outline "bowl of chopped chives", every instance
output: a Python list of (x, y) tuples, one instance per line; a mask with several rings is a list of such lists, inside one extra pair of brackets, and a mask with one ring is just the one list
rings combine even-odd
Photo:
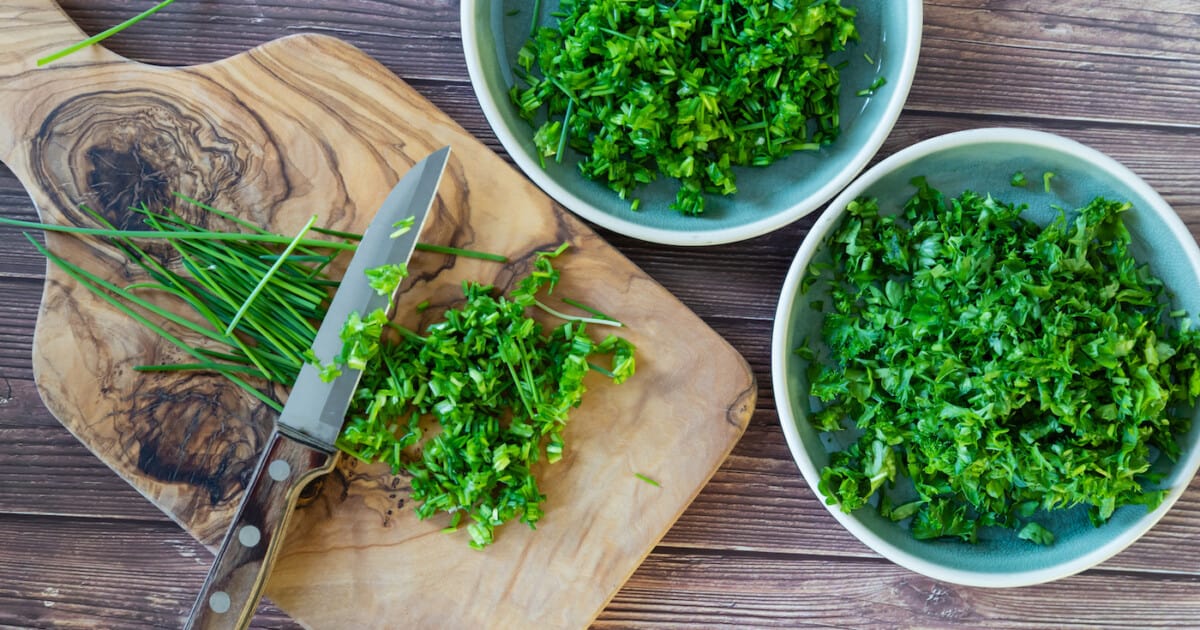
[(952, 133), (908, 147), (871, 168), (834, 199), (801, 244), (780, 295), (772, 342), (772, 378), (782, 429), (803, 477), (835, 518), (866, 545), (902, 566), (936, 579), (973, 586), (1006, 587), (1041, 583), (1076, 573), (1109, 559), (1148, 531), (1184, 492), (1200, 467), (1200, 424), (1195, 400), (1200, 391), (1200, 252), (1191, 233), (1167, 203), (1139, 177), (1109, 157), (1070, 139), (1035, 131), (995, 128)]
[(463, 0), (461, 18), (464, 52), (474, 90), (490, 125), (505, 150), (531, 180), (570, 211), (602, 227), (638, 239), (672, 245), (706, 245), (739, 241), (778, 229), (821, 207), (867, 165), (892, 129), (911, 87), (920, 45), (923, 12), (921, 0), (830, 0), (819, 3), (781, 3), (770, 0), (686, 0), (670, 3), (605, 0)]

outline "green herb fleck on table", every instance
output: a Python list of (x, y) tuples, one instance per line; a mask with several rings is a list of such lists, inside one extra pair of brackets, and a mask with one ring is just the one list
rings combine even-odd
[(1165, 286), (1129, 253), (1131, 237), (1121, 218), (1131, 204), (1100, 198), (1041, 227), (1019, 216), (1023, 208), (972, 191), (947, 199), (920, 177), (900, 216), (881, 216), (875, 199), (856, 199), (831, 239), (833, 271), (825, 274), (833, 310), (823, 319), (823, 336), (829, 355), (811, 375), (811, 394), (825, 405), (811, 419), (819, 431), (858, 431), (860, 436), (821, 471), (820, 492), (849, 513), (880, 494), (879, 512), (895, 520), (907, 519), (916, 538), (956, 537), (974, 543), (982, 527), (997, 525), (1019, 530), (1019, 538), (1050, 545), (1054, 535), (1032, 519), (1042, 511), (1086, 506), (1092, 524), (1101, 525), (1122, 505), (1158, 506), (1167, 491), (1153, 486), (1155, 453), (1174, 462), (1200, 388), (1200, 335), (1181, 312), (1169, 311)]
[(662, 175), (680, 181), (673, 209), (687, 215), (703, 214), (706, 194), (733, 194), (737, 189), (733, 167), (765, 166), (796, 151), (810, 151), (832, 142), (839, 135), (840, 72), (827, 58), (859, 37), (854, 24), (855, 10), (841, 5), (840, 0), (793, 4), (762, 1), (683, 0), (671, 3), (640, 3), (617, 0), (563, 0), (557, 26), (536, 28), (515, 59), (518, 81), (509, 94), (523, 117), (536, 126), (533, 138), (541, 157), (561, 160), (565, 144), (583, 155), (578, 167), (585, 176), (604, 183), (626, 200), (635, 189)]

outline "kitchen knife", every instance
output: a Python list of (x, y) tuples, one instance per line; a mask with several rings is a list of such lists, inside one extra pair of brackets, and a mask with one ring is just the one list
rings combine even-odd
[[(269, 437), (232, 524), (223, 541), (186, 624), (188, 629), (245, 628), (254, 614), (298, 495), (307, 483), (331, 470), (337, 461), (336, 439), (362, 372), (344, 366), (342, 374), (330, 382), (322, 381), (318, 369), (307, 362), (301, 369), (285, 405)], [(312, 351), (325, 364), (341, 352), (342, 344), (340, 333), (348, 317), (355, 312), (364, 317), (378, 308), (388, 308), (395, 295), (381, 295), (370, 286), (365, 271), (382, 265), (407, 263), (412, 253), (419, 233), (436, 193), (451, 148), (445, 146), (415, 165), (390, 192), (363, 235), (314, 339)], [(413, 217), (410, 230), (392, 239), (396, 224)]]

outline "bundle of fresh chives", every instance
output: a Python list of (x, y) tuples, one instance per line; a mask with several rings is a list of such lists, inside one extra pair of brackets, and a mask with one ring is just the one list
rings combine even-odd
[[(326, 271), (341, 252), (353, 251), (362, 235), (316, 227), (314, 216), (295, 237), (274, 234), (240, 218), (183, 195), (175, 196), (228, 224), (234, 231), (209, 230), (168, 208), (155, 213), (144, 206), (133, 208), (148, 230), (121, 230), (92, 209), (84, 208), (100, 227), (90, 228), (27, 222), (0, 217), (0, 224), (102, 237), (139, 268), (146, 280), (121, 287), (50, 252), (29, 235), (25, 235), (45, 257), (88, 290), (195, 359), (192, 363), (138, 366), (141, 371), (205, 370), (218, 372), (276, 410), (282, 410), (281, 404), (247, 381), (256, 379), (289, 386), (295, 381), (325, 313), (327, 299), (340, 283), (328, 277)], [(506, 263), (503, 255), (418, 243), (419, 250)], [(137, 243), (146, 240), (166, 240), (176, 261), (169, 263)], [(187, 308), (162, 308), (153, 299), (155, 293), (169, 295)], [(181, 337), (188, 333), (206, 340), (193, 345)], [(310, 230), (326, 238), (308, 238)], [(192, 318), (178, 314), (188, 309), (194, 314)]]
[[(301, 239), (314, 222), (310, 220), (301, 234), (293, 238), (273, 234), (219, 210), (180, 195), (182, 199), (247, 232), (218, 232), (203, 228), (170, 209), (155, 214), (143, 206), (133, 209), (156, 237), (167, 239), (181, 272), (138, 244), (136, 238), (152, 238), (144, 232), (119, 230), (99, 214), (84, 208), (102, 228), (89, 231), (106, 239), (140, 269), (146, 280), (121, 287), (53, 254), (30, 238), (42, 254), (83, 286), (196, 359), (195, 363), (139, 366), (140, 370), (158, 371), (199, 369), (219, 372), (273, 408), (282, 409), (279, 403), (248, 383), (243, 377), (291, 385), (315, 336), (330, 290), (338, 284), (323, 274), (339, 253), (353, 246), (353, 234), (342, 234), (339, 240)], [(188, 307), (200, 321), (157, 306), (150, 293), (168, 294)], [(193, 346), (168, 330), (168, 323), (212, 342)], [(204, 238), (218, 234), (253, 238)]]

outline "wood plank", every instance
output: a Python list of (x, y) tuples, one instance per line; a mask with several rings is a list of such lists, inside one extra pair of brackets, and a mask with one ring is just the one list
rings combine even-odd
[[(122, 55), (146, 63), (173, 66), (207, 63), (227, 58), (274, 39), (293, 34), (310, 33), (330, 35), (346, 40), (395, 69), (405, 78), (461, 79), (467, 76), (459, 37), (459, 9), (457, 1), (393, 0), (382, 9), (380, 2), (369, 0), (344, 0), (336, 4), (272, 2), (245, 2), (233, 3), (177, 2), (137, 26), (136, 32), (124, 32), (106, 40), (105, 46)], [(57, 0), (62, 8), (87, 34), (95, 34), (132, 16), (137, 10), (123, 3), (99, 3), (89, 0)]]
[(1084, 0), (1061, 1), (1050, 4), (1037, 0), (1012, 0), (1004, 2), (990, 2), (975, 0), (928, 0), (924, 3), (926, 36), (958, 41), (967, 33), (975, 41), (1018, 49), (1017, 53), (1028, 56), (1050, 50), (1173, 60), (1200, 60), (1200, 39), (1195, 38), (1199, 22), (1196, 6), (1176, 0), (1107, 0), (1102, 5)]
[[(0, 245), (3, 249), (3, 264), (0, 264), (0, 280), (35, 280), (39, 288), (45, 277), (45, 261), (33, 246), (25, 238), (24, 233), (29, 232), (40, 242), (44, 244), (45, 240), (44, 235), (35, 231), (8, 226), (0, 226)], [(28, 194), (12, 172), (0, 162), (0, 216), (23, 221), (38, 221), (37, 214)]]
[[(38, 307), (41, 299), (43, 281), (38, 278), (33, 279), (13, 278), (0, 276), (0, 294), (5, 296), (0, 302), (0, 376), (9, 379), (33, 380), (31, 357), (32, 342)], [(1, 248), (9, 243), (0, 240)]]
[(1045, 119), (1154, 124), (1194, 128), (1200, 125), (1200, 61), (1153, 58), (1135, 59), (1048, 49), (1035, 56), (1021, 57), (1017, 66), (1008, 48), (993, 44), (928, 37), (923, 43), (919, 65), (906, 106), (908, 110), (1018, 116)]
[(1121, 0), (1099, 4), (1085, 0), (1048, 3), (1031, 0), (998, 3), (981, 0), (925, 1), (925, 28), (918, 70), (906, 108), (915, 110), (1094, 121), (1112, 121), (1194, 127), (1200, 124), (1200, 43), (1195, 36), (1200, 17), (1200, 5), (1169, 0)]
[[(211, 554), (173, 523), (148, 523), (119, 520), (84, 521), (0, 514), (0, 539), (4, 540), (4, 552), (0, 554), (0, 627), (27, 628), (104, 628), (113, 630), (181, 627), (212, 560)], [(267, 600), (260, 608), (251, 628), (293, 629), (301, 627)]]
[(988, 589), (961, 587), (934, 581), (881, 561), (844, 559), (838, 562), (801, 556), (678, 554), (655, 553), (641, 566), (595, 624), (593, 628), (699, 628), (829, 627), (862, 629), (919, 628), (985, 628), (1193, 627), (1200, 616), (1200, 578), (1179, 576), (1153, 576), (1091, 571), (1054, 583), (1017, 589)]
[(32, 380), (9, 378), (0, 382), (0, 393), (7, 401), (0, 408), (0, 432), (4, 436), (0, 446), (0, 513), (40, 515), (64, 515), (79, 519), (112, 519), (169, 522), (169, 518), (119, 477), (66, 430), (46, 409), (37, 393)]

